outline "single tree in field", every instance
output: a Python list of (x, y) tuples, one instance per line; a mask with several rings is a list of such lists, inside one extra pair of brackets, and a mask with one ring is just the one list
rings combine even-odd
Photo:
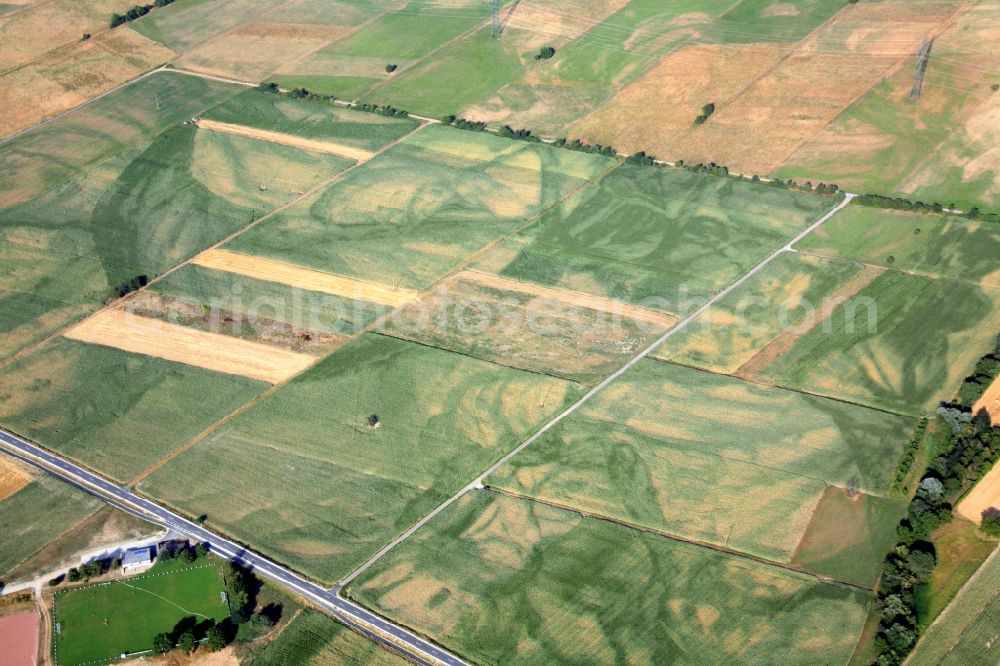
[(994, 507), (990, 507), (982, 512), (982, 518), (981, 527), (983, 531), (992, 536), (1000, 536), (1000, 509)]

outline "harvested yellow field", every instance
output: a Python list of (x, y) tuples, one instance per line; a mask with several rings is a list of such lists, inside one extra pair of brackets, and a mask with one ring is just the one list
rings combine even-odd
[(316, 360), (313, 356), (259, 343), (171, 324), (157, 319), (139, 316), (120, 310), (105, 310), (83, 321), (65, 334), (68, 338), (115, 348), (225, 373), (243, 376), (273, 383), (281, 382), (302, 371)]
[[(703, 105), (712, 101), (721, 108), (781, 58), (783, 52), (773, 45), (698, 44), (685, 46), (664, 58), (661, 62), (616, 95), (604, 106), (585, 117), (573, 126), (569, 134), (589, 142), (609, 144), (627, 153), (643, 150), (664, 158), (675, 157), (673, 147), (676, 140), (692, 130), (695, 117), (701, 113)], [(650, 132), (649, 127), (656, 127), (656, 132)]]
[(268, 131), (246, 126), (202, 119), (197, 124), (199, 128), (208, 130), (222, 132), (272, 142), (305, 150), (330, 154), (356, 160), (362, 162), (370, 159), (374, 154), (370, 151), (334, 143), (309, 139), (284, 133)]
[(538, 31), (540, 26), (544, 26), (542, 33), (550, 39), (557, 36), (569, 39), (575, 39), (601, 21), (608, 15), (618, 10), (627, 3), (627, 0), (591, 0), (585, 3), (580, 3), (573, 0), (551, 0), (543, 3), (524, 2), (518, 5), (511, 16), (508, 28), (519, 28), (530, 31)]
[(960, 516), (979, 525), (982, 519), (982, 512), (991, 507), (1000, 508), (1000, 464), (995, 464), (991, 470), (986, 474), (958, 504), (956, 511)]
[(666, 329), (671, 327), (678, 321), (675, 316), (634, 306), (615, 300), (569, 290), (547, 287), (471, 270), (467, 270), (459, 274), (458, 278), (496, 289), (523, 293), (551, 300), (565, 306), (590, 309), (617, 315), (624, 318), (645, 322)]
[(997, 377), (991, 384), (986, 391), (973, 406), (972, 413), (977, 414), (984, 410), (990, 415), (991, 423), (995, 425), (1000, 424), (1000, 377)]
[(0, 458), (0, 501), (12, 495), (30, 482), (31, 478), (28, 474), (9, 458)]
[(226, 271), (258, 279), (287, 285), (313, 291), (396, 307), (416, 298), (417, 292), (354, 279), (303, 267), (277, 260), (237, 253), (219, 249), (210, 249), (196, 256), (191, 262), (196, 265), (211, 269)]
[(174, 58), (176, 53), (126, 27), (111, 31), (107, 31), (66, 48), (56, 50), (38, 60), (0, 76), (0, 107), (5, 111), (0, 117), (0, 136), (6, 136), (77, 105), (126, 82)]
[(940, 25), (955, 8), (935, 3), (887, 3), (855, 4), (799, 44), (770, 45), (785, 56), (733, 98), (717, 101), (716, 113), (704, 125), (693, 126), (669, 146), (663, 157), (691, 162), (717, 162), (743, 173), (767, 174), (787, 160), (789, 156), (818, 134), (874, 85), (892, 73), (916, 51), (925, 35)]

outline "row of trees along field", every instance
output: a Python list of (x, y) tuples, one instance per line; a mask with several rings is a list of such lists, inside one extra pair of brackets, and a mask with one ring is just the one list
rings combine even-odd
[[(922, 616), (917, 599), (919, 589), (929, 581), (937, 562), (932, 532), (954, 519), (952, 509), (960, 499), (1000, 458), (1000, 426), (993, 426), (986, 410), (974, 415), (964, 399), (961, 403), (940, 406), (937, 416), (951, 429), (947, 445), (931, 460), (910, 503), (907, 514), (897, 528), (897, 543), (886, 559), (878, 593), (879, 628), (876, 639), (877, 665), (890, 666), (901, 663), (912, 649), (929, 619)], [(992, 507), (983, 512), (982, 529), (989, 534), (1000, 536), (1000, 509)], [(991, 381), (1000, 369), (1000, 362), (983, 366), (981, 361), (976, 372), (989, 368), (992, 372)], [(997, 348), (983, 358), (996, 360)]]

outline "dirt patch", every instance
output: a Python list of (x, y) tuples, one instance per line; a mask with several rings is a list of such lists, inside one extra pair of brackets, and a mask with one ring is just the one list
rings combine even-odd
[(873, 266), (866, 266), (850, 280), (846, 282), (825, 301), (812, 319), (780, 334), (734, 372), (734, 376), (749, 380), (791, 349), (797, 341), (830, 317), (836, 309), (867, 286), (876, 278), (883, 273), (885, 269)]
[(981, 523), (983, 510), (992, 507), (1000, 508), (1000, 464), (996, 464), (973, 488), (960, 502), (956, 508), (958, 515), (978, 525)]
[(33, 666), (37, 662), (39, 639), (40, 615), (35, 611), (22, 613), (0, 617), (0, 652), (3, 656), (3, 663), (9, 666)]
[(972, 413), (977, 415), (981, 410), (985, 410), (990, 416), (992, 425), (1000, 425), (1000, 377), (997, 377), (973, 406)]
[(284, 133), (268, 131), (246, 126), (220, 122), (204, 119), (200, 119), (197, 123), (198, 128), (227, 133), (289, 146), (305, 150), (335, 155), (362, 162), (366, 161), (373, 156), (373, 152), (349, 146), (323, 141), (314, 140)]
[(204, 251), (193, 259), (191, 263), (207, 268), (231, 272), (253, 278), (287, 285), (317, 292), (396, 307), (416, 298), (417, 292), (354, 279), (299, 266), (281, 261), (215, 249)]
[(193, 329), (150, 318), (138, 316), (121, 310), (104, 310), (92, 316), (68, 331), (66, 337), (82, 341), (111, 347), (216, 371), (243, 376), (272, 383), (279, 383), (302, 371), (313, 363), (315, 357), (259, 343)]
[(610, 299), (564, 289), (551, 288), (471, 270), (465, 270), (457, 278), (500, 290), (519, 292), (551, 300), (570, 308), (585, 308), (613, 314), (626, 318), (647, 323), (667, 329), (673, 326), (678, 319), (674, 316), (634, 306)]
[(29, 483), (31, 479), (30, 475), (10, 459), (6, 458), (0, 458), (0, 501), (12, 495)]
[(330, 353), (350, 339), (346, 336), (299, 328), (286, 322), (210, 306), (206, 308), (203, 303), (191, 299), (171, 296), (154, 292), (143, 292), (130, 299), (126, 305), (126, 311), (136, 315), (158, 319), (186, 327), (218, 334), (250, 340), (299, 352), (316, 355)]
[(179, 650), (175, 650), (161, 657), (145, 657), (141, 659), (157, 666), (239, 666), (240, 662), (236, 654), (235, 646), (229, 646), (217, 652), (211, 652), (204, 648), (200, 648), (191, 655), (185, 655)]

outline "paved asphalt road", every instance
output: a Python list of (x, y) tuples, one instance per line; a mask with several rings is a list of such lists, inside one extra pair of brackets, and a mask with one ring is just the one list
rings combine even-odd
[(329, 611), (338, 619), (380, 643), (402, 652), (418, 663), (429, 665), (468, 666), (465, 662), (431, 643), (337, 595), (335, 591), (325, 589), (296, 575), (289, 570), (155, 504), (107, 481), (10, 433), (0, 430), (0, 450), (34, 466), (143, 519), (169, 528), (194, 540), (207, 542), (213, 552), (252, 567), (255, 573), (291, 589)]

